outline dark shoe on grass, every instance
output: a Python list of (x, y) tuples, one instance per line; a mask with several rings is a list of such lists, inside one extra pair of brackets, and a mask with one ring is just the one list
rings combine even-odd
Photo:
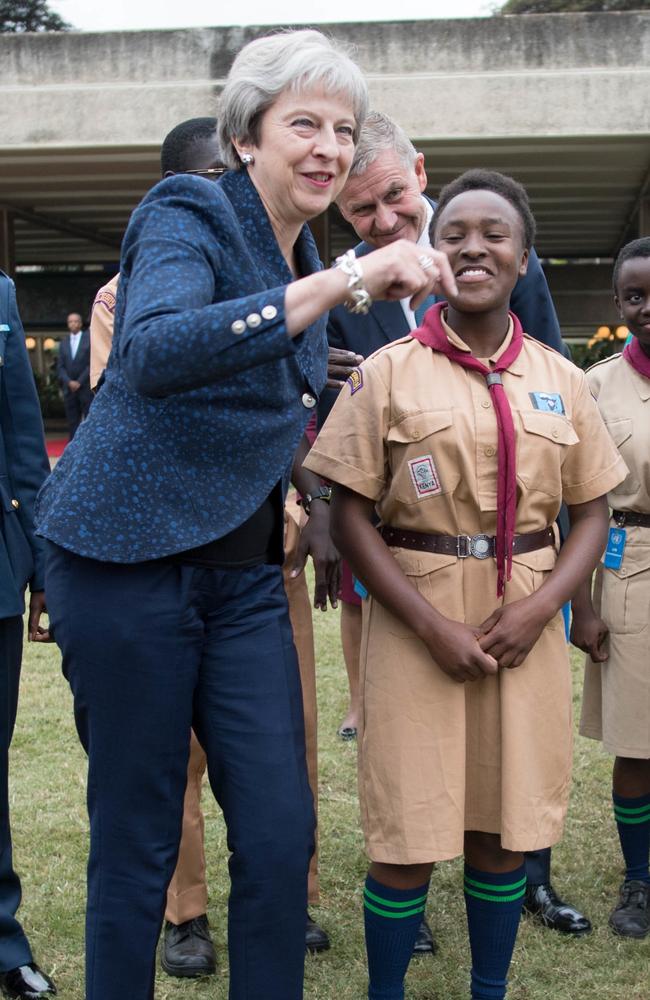
[(4, 997), (29, 1000), (58, 994), (54, 982), (33, 962), (8, 971), (0, 973), (0, 988)]
[(216, 957), (206, 914), (177, 925), (166, 921), (163, 933), (163, 939), (161, 951), (161, 966), (168, 975), (181, 978), (192, 978), (214, 974), (216, 970)]
[(645, 938), (650, 930), (650, 883), (637, 880), (625, 880), (620, 889), (619, 901), (609, 917), (609, 926), (618, 936), (640, 939)]
[(413, 955), (434, 954), (438, 949), (428, 922), (423, 918), (419, 926), (418, 931), (413, 950)]
[(577, 909), (561, 900), (550, 883), (545, 883), (538, 885), (527, 885), (523, 907), (524, 911), (538, 918), (546, 927), (574, 937), (581, 937), (591, 932), (592, 928), (590, 921)]
[(327, 932), (314, 921), (307, 912), (306, 935), (305, 942), (306, 950), (313, 955), (327, 950), (330, 948), (330, 940)]

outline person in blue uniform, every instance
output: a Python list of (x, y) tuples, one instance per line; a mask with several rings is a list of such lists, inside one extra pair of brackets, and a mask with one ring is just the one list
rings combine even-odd
[[(396, 240), (407, 238), (423, 248), (430, 246), (429, 227), (436, 203), (424, 194), (427, 183), (423, 154), (418, 153), (404, 131), (386, 115), (372, 111), (364, 123), (348, 180), (336, 204), (362, 241), (354, 251), (361, 257), (379, 247), (388, 246)], [(349, 376), (352, 367), (381, 347), (404, 336), (418, 325), (428, 307), (436, 300), (433, 296), (413, 312), (407, 300), (375, 302), (366, 316), (352, 316), (339, 306), (331, 311), (328, 326), (331, 386), (323, 395), (319, 408), (319, 424), (323, 423), (338, 395), (336, 385)], [(526, 274), (520, 277), (513, 288), (510, 306), (530, 336), (568, 357), (570, 353), (562, 338), (556, 313), (545, 276), (535, 250), (531, 247)], [(526, 853), (527, 883), (525, 909), (547, 927), (576, 936), (582, 936), (591, 930), (591, 923), (578, 909), (560, 898), (551, 882), (551, 853), (550, 849)], [(357, 637), (344, 637), (343, 646), (350, 645), (358, 650), (361, 627), (361, 609), (348, 604), (342, 607), (342, 620)], [(428, 933), (424, 923), (416, 946), (419, 951), (427, 950)], [(343, 725), (356, 725), (356, 719), (348, 716)], [(358, 661), (353, 668), (358, 674)]]
[(406, 242), (368, 256), (362, 271), (346, 256), (338, 268), (323, 271), (305, 221), (323, 212), (344, 186), (366, 104), (366, 85), (357, 67), (318, 31), (297, 31), (256, 39), (237, 54), (224, 88), (218, 117), (223, 159), (231, 169), (217, 182), (186, 174), (164, 179), (133, 213), (122, 248), (113, 345), (104, 383), (82, 425), (39, 498), (39, 530), (48, 540), (48, 610), (73, 693), (77, 726), (89, 756), (90, 847), (86, 939), (86, 1000), (149, 1000), (153, 995), (156, 944), (179, 841), (191, 725), (206, 753), (210, 783), (225, 817), (231, 854), (229, 916), (230, 1000), (300, 1000), (302, 995), (309, 858), (313, 850), (314, 811), (307, 776), (299, 674), (282, 579), (283, 502), (292, 458), (326, 379), (326, 312), (341, 301), (364, 309), (368, 298), (410, 293), (416, 302), (442, 284), (454, 287), (447, 259), (434, 251), (423, 254)]
[(39, 403), (16, 302), (14, 283), (0, 270), (0, 668), (1, 684), (0, 693), (0, 910), (0, 989), (9, 997), (38, 997), (56, 993), (54, 983), (35, 965), (27, 938), (15, 915), (21, 898), (20, 880), (13, 868), (8, 789), (8, 755), (16, 717), (24, 631), (25, 589), (30, 589), (28, 632), (30, 641), (40, 637), (39, 620), (45, 608), (44, 583), (44, 543), (34, 535), (33, 509), (37, 492), (49, 472)]

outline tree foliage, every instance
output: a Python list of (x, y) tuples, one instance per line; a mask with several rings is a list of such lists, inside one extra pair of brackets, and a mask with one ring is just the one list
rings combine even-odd
[(0, 0), (0, 33), (13, 33), (59, 31), (67, 31), (72, 29), (71, 25), (49, 8), (46, 0)]
[(615, 12), (648, 10), (648, 0), (508, 0), (498, 10), (498, 14), (542, 14), (575, 12), (579, 13), (590, 12)]

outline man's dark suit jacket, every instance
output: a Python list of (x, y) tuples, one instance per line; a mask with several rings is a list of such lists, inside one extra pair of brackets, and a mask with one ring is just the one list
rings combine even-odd
[[(328, 331), (328, 341), (330, 346), (355, 352), (365, 358), (383, 346), (408, 334), (409, 328), (403, 309), (399, 301), (376, 301), (366, 316), (352, 314), (342, 306), (335, 307), (329, 314)], [(557, 316), (544, 273), (534, 248), (530, 252), (527, 274), (519, 279), (512, 293), (510, 305), (512, 310), (518, 317), (525, 332), (568, 357), (568, 350), (563, 342)], [(322, 395), (318, 409), (319, 426), (324, 422), (338, 395), (337, 391), (328, 389)], [(355, 249), (356, 256), (363, 256), (375, 249), (366, 243), (360, 243)], [(432, 297), (424, 304), (428, 307), (437, 301)], [(421, 307), (416, 316), (418, 321), (425, 310)]]
[(81, 337), (75, 357), (72, 359), (70, 340), (70, 336), (66, 335), (61, 341), (59, 351), (57, 373), (64, 396), (68, 396), (71, 391), (68, 387), (68, 382), (74, 380), (80, 382), (81, 387), (78, 391), (85, 397), (90, 395), (90, 334), (88, 329), (82, 331)]

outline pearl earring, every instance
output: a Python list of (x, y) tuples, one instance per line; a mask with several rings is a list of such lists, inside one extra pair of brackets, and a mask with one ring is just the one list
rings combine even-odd
[(241, 157), (241, 163), (245, 166), (249, 166), (254, 164), (255, 160), (254, 155), (250, 153), (244, 153)]

